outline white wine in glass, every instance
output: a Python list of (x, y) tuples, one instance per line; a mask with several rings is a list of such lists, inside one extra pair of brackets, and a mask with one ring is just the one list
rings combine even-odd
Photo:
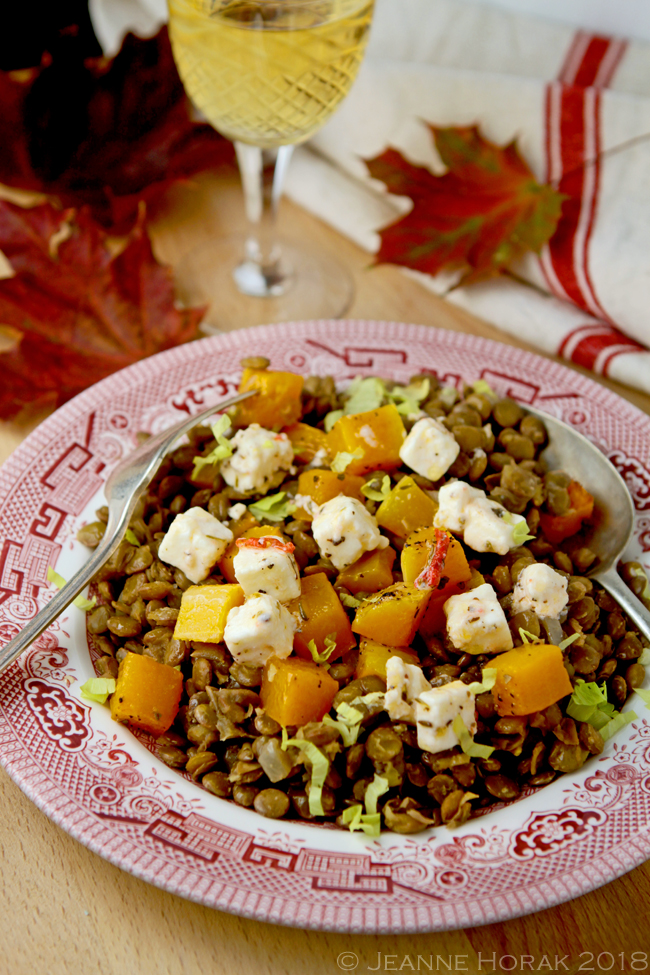
[[(351, 281), (346, 271), (330, 259), (311, 255), (301, 243), (292, 254), (281, 250), (275, 237), (274, 220), (283, 181), (293, 146), (306, 140), (326, 122), (349, 90), (357, 74), (365, 49), (375, 0), (169, 0), (171, 47), (186, 91), (197, 108), (220, 133), (234, 141), (242, 177), (251, 231), (246, 241), (244, 259), (235, 268), (226, 268), (234, 244), (230, 241), (213, 257), (221, 266), (213, 268), (210, 291), (220, 303), (233, 299), (223, 272), (233, 280), (240, 294), (270, 299), (262, 309), (259, 302), (235, 302), (230, 313), (238, 316), (233, 325), (266, 318), (334, 317), (343, 313), (351, 298)], [(264, 164), (270, 153), (274, 159), (273, 177), (264, 186)], [(193, 255), (195, 272), (201, 255)], [(211, 260), (206, 249), (202, 259)]]

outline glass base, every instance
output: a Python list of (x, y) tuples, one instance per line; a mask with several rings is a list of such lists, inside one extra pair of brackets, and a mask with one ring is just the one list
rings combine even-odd
[[(282, 282), (280, 293), (269, 297), (259, 297), (259, 293), (268, 287), (273, 273), (261, 275), (256, 265), (244, 260), (246, 237), (240, 236), (208, 240), (190, 251), (175, 268), (177, 298), (184, 306), (210, 305), (200, 329), (206, 334), (232, 330), (253, 325), (294, 320), (342, 317), (350, 307), (354, 294), (353, 280), (346, 268), (327, 255), (297, 241), (280, 240), (282, 273), (289, 275)], [(247, 292), (243, 294), (237, 284), (236, 278)]]

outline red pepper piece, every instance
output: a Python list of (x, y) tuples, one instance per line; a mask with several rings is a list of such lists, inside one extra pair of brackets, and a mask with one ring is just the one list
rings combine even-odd
[(435, 590), (440, 582), (450, 542), (450, 538), (448, 534), (440, 529), (436, 529), (435, 536), (435, 543), (428, 561), (425, 567), (416, 579), (414, 584), (416, 589), (423, 590), (428, 589)]

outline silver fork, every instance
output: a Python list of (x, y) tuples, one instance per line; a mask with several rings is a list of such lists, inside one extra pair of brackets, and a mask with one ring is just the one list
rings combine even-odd
[(0, 650), (0, 674), (49, 626), (86, 586), (99, 569), (115, 550), (121, 541), (139, 498), (151, 481), (163, 456), (178, 438), (206, 418), (256, 394), (256, 391), (247, 391), (227, 399), (148, 439), (120, 463), (110, 475), (105, 485), (104, 492), (109, 511), (108, 523), (104, 537), (89, 559), (73, 577), (19, 633)]

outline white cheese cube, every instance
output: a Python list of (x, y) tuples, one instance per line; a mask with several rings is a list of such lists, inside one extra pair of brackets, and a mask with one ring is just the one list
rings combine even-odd
[(358, 500), (344, 495), (340, 495), (320, 506), (312, 521), (312, 533), (322, 556), (329, 559), (336, 568), (341, 571), (358, 560), (365, 552), (386, 547), (389, 541), (380, 534), (376, 520)]
[(241, 606), (231, 609), (228, 615), (224, 635), (224, 641), (236, 662), (257, 666), (262, 666), (271, 655), (286, 659), (293, 651), (293, 639), (297, 626), (297, 621), (289, 611), (274, 597), (267, 595), (258, 595), (249, 599)]
[(558, 619), (568, 603), (567, 579), (549, 566), (543, 563), (536, 563), (527, 566), (520, 572), (513, 592), (512, 609), (514, 613), (531, 610), (540, 617), (549, 617)]
[(416, 723), (415, 701), (423, 692), (431, 688), (420, 667), (416, 665), (405, 663), (399, 656), (393, 656), (388, 659), (386, 666), (386, 679), (387, 687), (385, 695), (385, 707), (392, 721), (400, 721), (412, 723)]
[(460, 452), (460, 448), (452, 433), (438, 420), (430, 417), (424, 417), (415, 423), (400, 448), (399, 455), (403, 462), (418, 474), (435, 482), (445, 474)]
[(291, 467), (293, 460), (293, 447), (285, 433), (278, 434), (263, 428), (258, 424), (254, 423), (238, 431), (230, 442), (233, 449), (233, 455), (223, 461), (220, 470), (223, 477), (227, 484), (244, 493), (267, 493), (270, 489), (279, 485)]
[(234, 520), (239, 520), (246, 514), (247, 506), (240, 502), (233, 505), (228, 508), (228, 515), (229, 519)]
[(476, 499), (485, 497), (485, 491), (474, 487), (463, 481), (458, 480), (447, 483), (440, 488), (438, 494), (439, 508), (434, 518), (434, 526), (456, 532), (463, 532), (466, 521), (466, 508)]
[(509, 512), (499, 503), (487, 498), (477, 498), (470, 503), (465, 510), (464, 542), (476, 552), (492, 552), (504, 555), (518, 545), (514, 540), (514, 532), (516, 524), (526, 522), (523, 516)]
[(226, 549), (233, 539), (233, 532), (203, 508), (194, 507), (176, 516), (161, 542), (158, 552), (160, 560), (182, 570), (191, 582), (198, 583), (207, 578), (212, 568), (223, 555)]
[[(233, 561), (233, 569), (237, 580), (243, 589), (247, 598), (257, 593), (271, 595), (281, 602), (286, 602), (301, 595), (301, 589), (299, 571), (295, 558), (282, 541), (274, 536), (265, 536), (258, 539), (242, 540)], [(247, 545), (246, 541), (254, 542), (256, 545)]]
[(471, 736), (476, 733), (477, 727), (475, 712), (475, 695), (462, 681), (458, 680), (441, 686), (429, 689), (420, 695), (415, 705), (417, 730), (417, 742), (420, 749), (434, 754), (454, 747), (459, 744), (459, 739), (453, 728), (454, 719), (459, 715)]
[(445, 602), (443, 608), (447, 621), (447, 634), (452, 644), (456, 649), (473, 654), (496, 653), (511, 649), (513, 645), (512, 636), (503, 610), (498, 601), (497, 595), (491, 584), (485, 583), (466, 593), (452, 596)]

